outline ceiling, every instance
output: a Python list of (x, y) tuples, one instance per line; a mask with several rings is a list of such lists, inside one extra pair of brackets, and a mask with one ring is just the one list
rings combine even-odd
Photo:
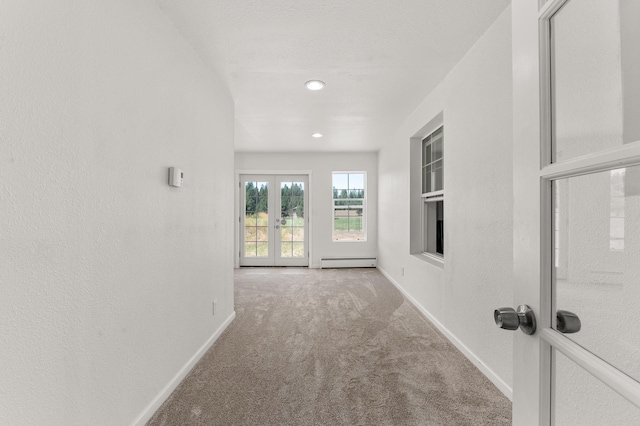
[[(173, 21), (180, 32), (209, 66), (221, 76), (235, 102), (236, 130), (235, 151), (279, 152), (330, 151), (376, 151), (389, 139), (407, 117), (446, 75), (509, 4), (509, 0), (236, 0), (157, 0), (159, 5)], [(308, 91), (303, 84), (312, 78), (326, 81), (326, 89), (316, 92)], [(317, 131), (325, 136), (317, 140), (310, 136)]]

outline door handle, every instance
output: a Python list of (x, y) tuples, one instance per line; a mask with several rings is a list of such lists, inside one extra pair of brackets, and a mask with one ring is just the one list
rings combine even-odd
[(533, 310), (528, 305), (519, 305), (516, 311), (512, 308), (508, 307), (499, 308), (494, 311), (494, 320), (497, 326), (503, 329), (510, 330), (516, 330), (519, 328), (526, 334), (531, 335), (535, 333), (536, 329), (536, 322)]
[(280, 229), (280, 225), (275, 225), (275, 229)]
[(575, 333), (581, 330), (581, 322), (578, 316), (571, 312), (563, 310), (557, 310), (557, 330), (565, 334)]

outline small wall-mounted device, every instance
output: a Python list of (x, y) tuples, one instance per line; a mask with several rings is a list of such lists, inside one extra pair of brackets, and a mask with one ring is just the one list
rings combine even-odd
[(169, 170), (169, 185), (171, 186), (178, 187), (182, 187), (184, 174), (182, 170), (178, 168), (174, 167), (170, 167)]

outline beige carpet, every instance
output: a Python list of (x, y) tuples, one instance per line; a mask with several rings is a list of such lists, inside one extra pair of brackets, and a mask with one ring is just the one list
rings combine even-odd
[(300, 268), (245, 268), (235, 272), (236, 319), (151, 419), (148, 425), (511, 425), (511, 403), (446, 339), (416, 310), (390, 282), (375, 269), (323, 270)]

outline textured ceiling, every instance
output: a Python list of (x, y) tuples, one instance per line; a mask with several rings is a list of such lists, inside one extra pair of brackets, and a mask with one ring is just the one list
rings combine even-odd
[[(173, 21), (178, 29), (209, 66), (220, 74), (235, 102), (237, 151), (377, 151), (406, 118), (455, 65), (505, 8), (510, 0), (257, 0), (157, 0), (159, 5)], [(312, 92), (305, 89), (304, 81), (321, 78), (328, 85), (323, 91)], [(325, 134), (320, 140), (310, 137), (313, 132)]]

